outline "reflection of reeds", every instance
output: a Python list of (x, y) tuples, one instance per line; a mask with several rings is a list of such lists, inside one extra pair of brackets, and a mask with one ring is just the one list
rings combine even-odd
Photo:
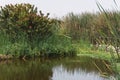
[[(95, 67), (97, 68), (100, 73), (100, 76), (105, 77), (109, 77), (109, 74), (101, 70), (103, 69), (99, 68), (101, 67), (99, 66), (94, 62), (92, 62)], [(102, 60), (103, 65), (105, 65), (107, 70), (106, 71), (108, 70), (110, 73), (111, 74), (113, 74), (114, 73), (112, 69), (111, 70), (111, 66), (106, 63), (106, 62)]]
[(103, 59), (102, 61), (108, 70), (112, 73), (113, 73), (113, 69), (112, 71), (110, 64), (109, 66)]
[(101, 69), (99, 68), (95, 62), (92, 62), (101, 74), (102, 73), (103, 73)]

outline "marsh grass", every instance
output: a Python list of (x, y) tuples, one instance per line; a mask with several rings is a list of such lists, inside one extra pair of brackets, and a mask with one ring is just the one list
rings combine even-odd
[[(119, 47), (120, 34), (118, 30), (120, 29), (119, 25), (120, 26), (119, 24), (120, 18), (119, 19), (120, 15), (118, 15), (120, 13), (117, 11), (111, 15), (114, 17), (112, 18), (114, 22), (116, 25), (113, 25), (110, 21), (110, 17), (109, 19), (110, 16), (107, 12), (102, 6), (102, 5), (97, 2), (97, 5), (100, 11), (104, 13), (104, 16), (107, 22), (108, 27), (112, 36), (114, 37), (112, 39), (108, 44), (114, 45), (112, 46), (119, 48), (120, 46)], [(115, 55), (112, 51), (110, 52), (111, 56), (111, 62), (113, 69), (115, 72), (115, 76), (116, 80), (119, 80), (120, 78), (119, 67), (117, 63), (120, 63), (116, 61), (120, 59), (120, 57), (119, 53), (116, 49), (117, 56), (117, 60), (115, 56)], [(114, 0), (114, 2), (117, 6), (116, 0)], [(117, 12), (118, 14), (116, 14)]]
[(32, 57), (39, 56), (46, 57), (44, 56), (48, 57), (52, 57), (61, 56), (61, 57), (68, 56), (72, 56), (76, 55), (76, 50), (74, 46), (72, 45), (71, 40), (71, 39), (66, 37), (62, 35), (56, 35), (58, 34), (52, 35), (53, 36), (47, 38), (43, 40), (40, 40), (39, 37), (34, 38), (33, 41), (29, 41), (27, 38), (26, 34), (22, 33), (20, 33), (17, 37), (16, 39), (15, 37), (14, 43), (11, 42), (11, 38), (8, 37), (10, 36), (6, 37), (8, 36), (2, 33), (0, 33), (1, 36), (0, 37), (1, 38), (0, 41), (1, 48), (0, 49), (0, 53), (8, 55), (9, 54), (14, 56), (15, 57)]

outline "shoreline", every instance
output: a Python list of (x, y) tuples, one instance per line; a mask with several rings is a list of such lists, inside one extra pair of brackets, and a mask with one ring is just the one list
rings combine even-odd
[[(102, 54), (98, 53), (94, 54), (96, 53), (88, 54), (90, 53), (86, 54), (88, 53), (79, 54), (81, 53), (75, 55), (79, 57), (80, 56), (87, 56), (92, 58), (96, 58), (106, 60), (110, 60), (111, 59), (111, 55), (110, 54), (100, 53)], [(4, 60), (15, 59), (23, 59), (23, 60), (28, 59), (34, 57), (25, 57), (23, 56), (22, 58), (19, 56), (20, 57), (16, 57), (12, 55), (8, 54), (9, 55), (4, 54), (0, 54), (0, 60)], [(40, 56), (34, 56), (35, 59), (36, 58), (40, 57)], [(52, 58), (55, 58), (60, 57), (58, 56), (54, 57)], [(71, 57), (69, 56), (63, 56), (66, 57)], [(42, 57), (43, 57), (42, 55), (41, 58)], [(47, 58), (49, 58), (48, 56)], [(51, 58), (51, 57), (50, 56), (50, 58)]]
[(12, 55), (0, 54), (0, 60), (6, 60), (13, 59), (13, 56)]

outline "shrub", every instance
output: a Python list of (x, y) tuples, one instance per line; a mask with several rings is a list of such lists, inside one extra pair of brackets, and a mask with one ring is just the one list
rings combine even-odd
[(6, 5), (5, 7), (1, 7), (0, 14), (0, 29), (6, 32), (7, 35), (9, 35), (13, 43), (14, 41), (15, 43), (15, 39), (18, 38), (19, 33), (21, 33), (21, 32), (25, 34), (26, 34), (27, 38), (28, 36), (29, 41), (33, 41), (33, 38), (38, 37), (39, 37), (40, 40), (43, 40), (44, 38), (49, 36), (53, 34), (53, 27), (56, 27), (53, 25), (56, 25), (56, 21), (52, 19), (49, 18), (49, 13), (47, 13), (46, 17), (40, 10), (38, 14), (37, 8), (32, 5), (28, 4), (18, 4), (14, 5), (10, 4), (12, 5)]

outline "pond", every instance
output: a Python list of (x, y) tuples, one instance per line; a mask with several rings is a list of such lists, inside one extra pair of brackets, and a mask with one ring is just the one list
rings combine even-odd
[(109, 80), (108, 77), (102, 76), (101, 77), (101, 72), (111, 75), (112, 73), (105, 65), (104, 63), (109, 64), (109, 62), (97, 59), (93, 59), (89, 57), (79, 57), (69, 58), (71, 57), (67, 58), (48, 59), (42, 58), (43, 59), (26, 60), (13, 60), (1, 61), (0, 64), (0, 80)]

